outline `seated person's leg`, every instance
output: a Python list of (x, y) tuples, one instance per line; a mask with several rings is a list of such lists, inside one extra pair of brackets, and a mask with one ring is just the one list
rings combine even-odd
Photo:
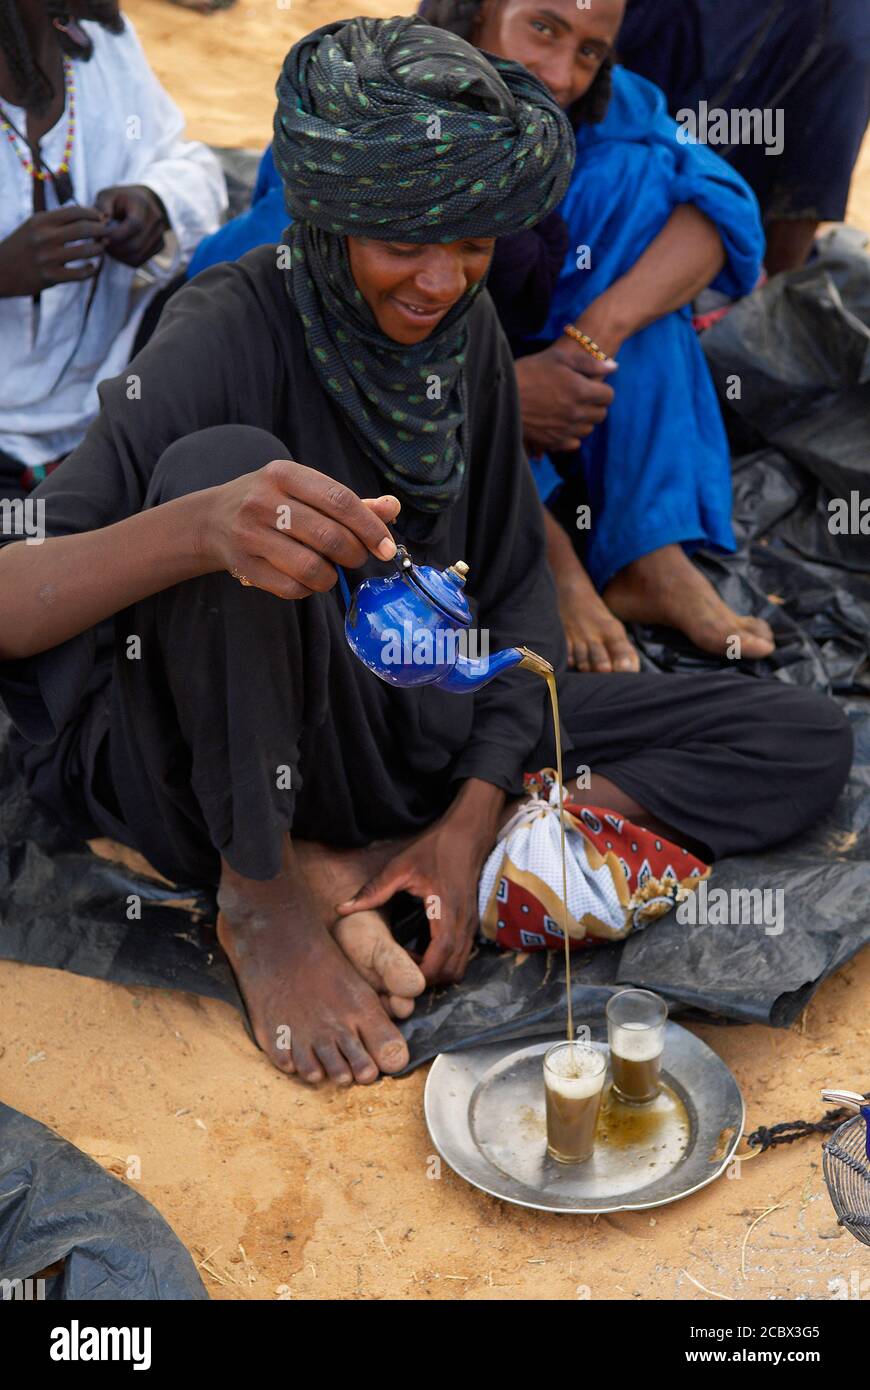
[(584, 443), (581, 455), (590, 499), (591, 527), (587, 558), (590, 577), (611, 611), (621, 620), (662, 624), (683, 632), (702, 650), (721, 655), (730, 654), (729, 639), (740, 637), (739, 655), (753, 660), (773, 651), (772, 633), (765, 621), (736, 614), (718, 596), (713, 587), (687, 557), (696, 548), (732, 552), (730, 453), (713, 384), (689, 320), (672, 313), (626, 341), (621, 351), (618, 387), (606, 419)]
[[(380, 1071), (397, 1071), (407, 1062), (407, 1048), (374, 990), (348, 957), (359, 944), (360, 962), (371, 981), (379, 963), (387, 971), (378, 992), (413, 997), (424, 983), (409, 959), (397, 982), (394, 960), (372, 946), (371, 921), (362, 924), (368, 931), (337, 944), (332, 934), (337, 914), (319, 889), (318, 848), (296, 849), (307, 827), (332, 825), (347, 854), (356, 855), (354, 891), (372, 872), (361, 852), (368, 841), (340, 742), (344, 736), (359, 743), (365, 713), (346, 674), (354, 658), (344, 649), (342, 609), (334, 593), (313, 595), (303, 602), (286, 602), (219, 571), (176, 586), (138, 604), (117, 617), (109, 751), (113, 786), (131, 843), (176, 881), (202, 880), (218, 885), (218, 935), (239, 980), (258, 1041), (275, 1065), (313, 1080), (374, 1081)], [(281, 440), (248, 426), (223, 426), (186, 437), (168, 448), (154, 472), (146, 507), (230, 480), (287, 454)], [(332, 878), (337, 882), (341, 847), (332, 846)], [(138, 637), (140, 658), (130, 659), (130, 638)], [(397, 797), (397, 831), (401, 834), (401, 798)], [(381, 949), (390, 934), (384, 921)]]
[(845, 219), (852, 176), (870, 118), (870, 10), (864, 0), (847, 0), (830, 7), (803, 5), (797, 14), (783, 14), (767, 45), (770, 59), (783, 58), (793, 46), (788, 72), (792, 79), (782, 100), (766, 88), (767, 100), (746, 101), (742, 87), (735, 105), (775, 105), (780, 108), (781, 151), (766, 159), (771, 187), (764, 203), (767, 238), (766, 268), (771, 275), (803, 266), (810, 252), (819, 223)]
[(585, 502), (577, 503), (576, 479), (570, 479), (555, 499), (549, 499), (544, 511), (548, 562), (554, 578), (561, 619), (565, 634), (568, 666), (579, 671), (639, 671), (640, 661), (623, 625), (613, 614), (596, 590), (576, 550), (581, 538), (580, 523), (585, 520)]
[[(570, 783), (578, 766), (592, 770), (589, 801), (609, 807), (614, 801), (609, 784), (616, 784), (625, 799), (612, 808), (712, 860), (731, 854), (759, 852), (813, 826), (835, 801), (848, 777), (854, 745), (848, 721), (835, 702), (819, 693), (769, 680), (746, 680), (724, 672), (720, 675), (568, 675), (559, 682), (560, 705), (565, 734), (565, 777)], [(547, 747), (537, 750), (543, 763), (548, 759)]]

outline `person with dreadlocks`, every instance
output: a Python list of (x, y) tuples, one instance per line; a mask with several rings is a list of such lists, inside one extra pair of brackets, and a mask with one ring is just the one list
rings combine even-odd
[(226, 190), (217, 158), (203, 145), (182, 140), (183, 117), (152, 73), (131, 24), (121, 17), (116, 0), (0, 0), (0, 360), (0, 498), (18, 498), (78, 444), (98, 409), (97, 384), (118, 372), (128, 359), (144, 314), (162, 286), (179, 273), (202, 236), (216, 228), (226, 205)]
[[(592, 767), (590, 799), (715, 854), (757, 849), (806, 827), (838, 795), (848, 771), (852, 739), (839, 707), (814, 691), (722, 676), (568, 674), (539, 501), (523, 447), (511, 354), (484, 286), (496, 235), (524, 230), (558, 203), (570, 180), (575, 143), (563, 112), (536, 77), (416, 18), (330, 23), (293, 46), (279, 76), (273, 147), (292, 222), (281, 242), (205, 272), (171, 298), (151, 339), (130, 366), (142, 383), (141, 402), (129, 400), (124, 375), (101, 385), (102, 411), (74, 455), (38, 487), (51, 533), (42, 546), (13, 541), (0, 552), (0, 696), (18, 731), (16, 751), (32, 793), (82, 835), (107, 834), (138, 849), (173, 882), (217, 887), (219, 939), (236, 974), (259, 1042), (275, 1065), (308, 1081), (370, 1082), (409, 1059), (396, 1019), (408, 1016), (425, 984), (461, 979), (476, 936), (478, 879), (510, 797), (521, 794), (523, 771), (553, 760), (543, 683), (517, 670), (464, 697), (425, 684), (403, 689), (377, 679), (348, 648), (336, 565), (368, 575), (389, 573), (400, 541), (421, 565), (469, 564), (468, 595), (493, 648), (529, 642), (559, 670), (566, 757)], [(383, 909), (404, 892), (432, 903), (431, 941), (418, 965), (391, 935)], [(115, 649), (105, 652), (99, 625), (111, 618)]]

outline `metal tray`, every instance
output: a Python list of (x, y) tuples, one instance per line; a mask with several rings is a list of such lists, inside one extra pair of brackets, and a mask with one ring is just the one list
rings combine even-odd
[[(729, 1068), (707, 1045), (674, 1022), (666, 1025), (662, 1096), (649, 1106), (623, 1106), (607, 1093), (610, 1081), (609, 1063), (594, 1156), (583, 1165), (565, 1165), (547, 1156), (542, 1065), (543, 1052), (559, 1037), (534, 1041), (518, 1048), (515, 1040), (438, 1056), (430, 1069), (423, 1102), (429, 1133), (440, 1155), (456, 1173), (483, 1191), (515, 1204), (547, 1211), (599, 1213), (656, 1207), (682, 1198), (712, 1182), (728, 1166), (742, 1133), (745, 1113), (741, 1093)], [(607, 1052), (605, 1024), (591, 1027), (592, 1045)]]

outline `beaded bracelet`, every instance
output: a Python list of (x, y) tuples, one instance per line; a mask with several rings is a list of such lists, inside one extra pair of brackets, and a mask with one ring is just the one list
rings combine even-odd
[(563, 332), (581, 345), (585, 351), (601, 362), (609, 360), (608, 354), (601, 349), (593, 340), (571, 323), (564, 327)]

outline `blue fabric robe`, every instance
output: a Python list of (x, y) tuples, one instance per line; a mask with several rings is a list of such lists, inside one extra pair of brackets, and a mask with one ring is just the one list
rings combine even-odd
[[(599, 590), (629, 562), (668, 543), (732, 552), (730, 456), (716, 393), (687, 307), (664, 317), (627, 340), (618, 354), (619, 369), (610, 380), (616, 395), (607, 417), (584, 442), (580, 454), (592, 518), (585, 563)], [(734, 299), (751, 291), (758, 278), (765, 246), (757, 202), (745, 182), (711, 148), (681, 143), (659, 88), (618, 66), (613, 72), (613, 98), (604, 122), (577, 130), (577, 166), (560, 211), (570, 230), (570, 247), (540, 339), (553, 340), (597, 297), (635, 264), (680, 204), (694, 204), (717, 225), (728, 260), (711, 286)], [(532, 461), (540, 492), (545, 502), (561, 481), (549, 459)], [(586, 247), (591, 268), (583, 268)]]
[[(584, 443), (581, 454), (593, 522), (585, 562), (599, 589), (631, 560), (668, 543), (733, 551), (729, 451), (712, 382), (687, 309), (665, 317), (625, 343), (619, 354), (619, 369), (612, 381), (617, 395), (606, 420)], [(750, 291), (758, 278), (763, 252), (763, 237), (756, 201), (743, 180), (709, 147), (680, 144), (660, 91), (644, 79), (616, 67), (611, 106), (603, 123), (578, 130), (576, 172), (560, 211), (570, 230), (570, 248), (541, 338), (552, 339), (613, 281), (630, 269), (679, 204), (694, 203), (717, 224), (729, 258), (712, 286), (735, 298)], [(211, 265), (240, 256), (257, 245), (280, 241), (288, 220), (280, 182), (269, 147), (261, 162), (250, 209), (201, 242), (188, 270), (189, 278)], [(540, 495), (547, 502), (563, 481), (547, 457), (531, 461)], [(577, 269), (577, 246), (590, 247), (592, 269)]]
[(269, 144), (261, 159), (249, 208), (201, 241), (187, 269), (187, 278), (191, 279), (202, 271), (218, 263), (235, 260), (260, 245), (280, 242), (282, 235), (290, 220), (284, 204), (283, 190)]

